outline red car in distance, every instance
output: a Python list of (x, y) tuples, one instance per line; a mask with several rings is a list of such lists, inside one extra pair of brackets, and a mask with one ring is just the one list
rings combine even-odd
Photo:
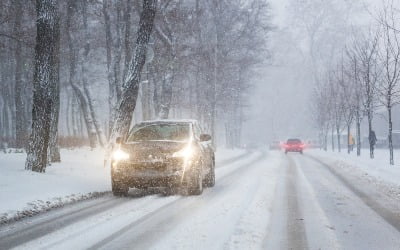
[(286, 143), (284, 144), (285, 154), (287, 154), (289, 152), (299, 152), (301, 155), (303, 152), (303, 148), (304, 150), (305, 146), (301, 141), (300, 139), (292, 138), (293, 139), (288, 139)]

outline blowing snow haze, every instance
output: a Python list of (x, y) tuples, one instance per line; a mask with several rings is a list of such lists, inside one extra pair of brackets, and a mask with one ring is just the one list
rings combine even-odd
[[(138, 23), (142, 6), (140, 1), (121, 3), (109, 0), (96, 3), (81, 1), (61, 1), (57, 4), (60, 9), (60, 66), (59, 71), (60, 107), (57, 132), (61, 138), (61, 143), (67, 144), (85, 137), (90, 145), (105, 145), (110, 137), (115, 138), (118, 133), (126, 134), (127, 129), (140, 121), (161, 118), (194, 118), (202, 121), (205, 130), (213, 135), (218, 144), (233, 147), (253, 142), (267, 144), (273, 140), (283, 140), (292, 136), (314, 139), (321, 137), (315, 111), (315, 90), (326, 81), (326, 77), (346, 55), (345, 51), (356, 37), (360, 37), (375, 29), (384, 4), (380, 1), (309, 1), (301, 2), (296, 0), (274, 1), (263, 0), (227, 3), (191, 1), (179, 2), (164, 6), (160, 2), (154, 20), (155, 28), (149, 31), (149, 38), (138, 42), (149, 44), (146, 53), (152, 60), (142, 65), (139, 60), (132, 61), (137, 50)], [(2, 26), (3, 63), (1, 107), (3, 111), (1, 137), (21, 147), (29, 136), (31, 128), (34, 80), (35, 8), (31, 2), (23, 7), (6, 0), (3, 4), (5, 22)], [(126, 86), (129, 90), (130, 104), (125, 107), (118, 107)], [(21, 18), (12, 15), (22, 7)], [(125, 113), (117, 121), (118, 112)]]
[(320, 86), (326, 72), (338, 67), (338, 63), (346, 56), (346, 48), (362, 33), (367, 33), (372, 29), (378, 29), (376, 21), (382, 13), (382, 6), (398, 5), (397, 1), (298, 1), (286, 0), (284, 1), (270, 1), (272, 22), (274, 27), (268, 38), (271, 57), (263, 66), (258, 68), (257, 77), (254, 81), (256, 85), (253, 92), (254, 96), (251, 101), (251, 110), (246, 128), (258, 127), (254, 130), (246, 129), (247, 139), (258, 141), (282, 140), (292, 136), (314, 139), (318, 137), (318, 126), (315, 120), (315, 111), (313, 107), (315, 103), (315, 89)]
[(0, 0), (0, 249), (248, 249), (400, 249), (400, 1), (392, 0), (27, 0)]

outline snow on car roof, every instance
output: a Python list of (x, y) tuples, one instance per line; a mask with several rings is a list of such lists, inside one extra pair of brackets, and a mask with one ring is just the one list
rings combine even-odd
[[(131, 128), (129, 133), (132, 133), (140, 129), (142, 129), (146, 127), (155, 125), (160, 124), (180, 124), (182, 125), (187, 124), (187, 125), (191, 124), (198, 123), (198, 121), (193, 119), (163, 119), (159, 120), (149, 120), (140, 122), (136, 124)], [(190, 126), (190, 130), (192, 130), (192, 126)]]
[(300, 139), (296, 138), (289, 138), (288, 141), (300, 141)]
[(143, 121), (136, 124), (137, 125), (147, 125), (151, 124), (168, 123), (197, 123), (197, 120), (193, 119), (162, 119), (160, 120), (153, 120)]

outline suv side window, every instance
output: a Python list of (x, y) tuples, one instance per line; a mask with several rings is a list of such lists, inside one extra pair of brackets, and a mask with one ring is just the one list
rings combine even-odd
[(194, 123), (193, 126), (194, 134), (197, 139), (201, 138), (200, 137), (201, 131), (197, 123)]

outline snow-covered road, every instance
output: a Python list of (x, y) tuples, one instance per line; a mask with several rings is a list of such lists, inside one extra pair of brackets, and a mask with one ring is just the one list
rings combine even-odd
[(302, 155), (260, 151), (251, 153), (245, 156), (234, 156), (219, 163), (216, 170), (216, 187), (205, 190), (201, 196), (164, 196), (157, 193), (147, 195), (132, 189), (127, 198), (116, 198), (110, 195), (69, 205), (28, 219), (0, 227), (0, 250), (15, 247), (19, 249), (219, 249), (400, 249), (400, 203), (382, 188), (372, 185), (369, 180), (346, 174), (322, 157), (309, 154)]

